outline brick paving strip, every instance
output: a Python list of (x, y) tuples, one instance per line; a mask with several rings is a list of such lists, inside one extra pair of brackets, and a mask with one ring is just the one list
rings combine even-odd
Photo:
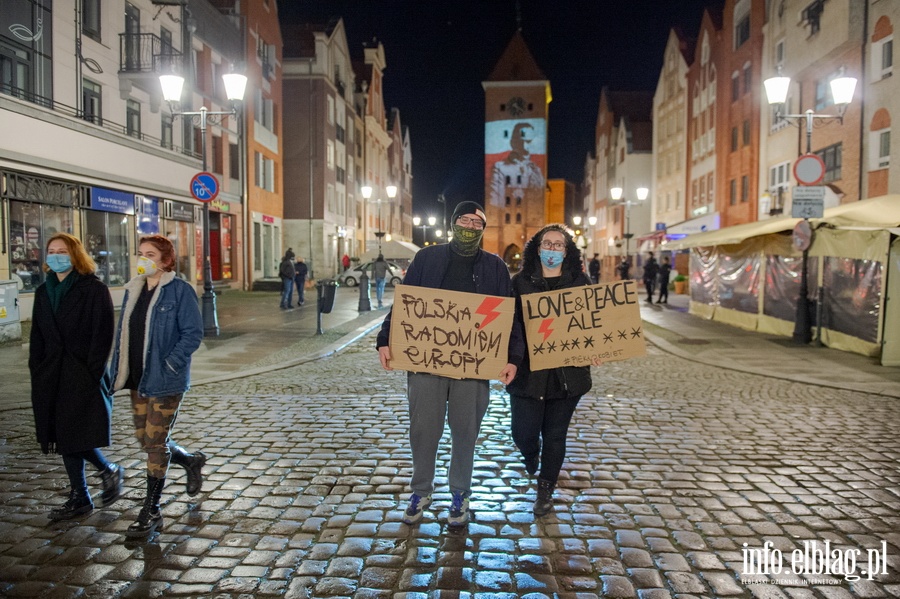
[[(383, 373), (369, 337), (331, 357), (240, 379), (197, 386), (188, 395), (177, 425), (179, 442), (210, 454), (204, 491), (193, 499), (184, 494), (184, 474), (175, 467), (163, 498), (164, 532), (148, 544), (126, 544), (124, 534), (143, 496), (143, 457), (132, 440), (127, 403), (118, 397), (114, 417), (114, 444), (108, 456), (127, 468), (127, 497), (82, 519), (51, 524), (46, 517), (49, 506), (62, 502), (67, 483), (60, 459), (39, 455), (29, 410), (7, 410), (0, 421), (0, 597), (599, 597), (657, 599), (668, 597), (900, 597), (900, 403), (896, 399), (761, 377), (696, 364), (651, 347), (647, 357), (594, 370), (595, 386), (576, 411), (554, 513), (536, 521), (530, 510), (534, 492), (509, 437), (508, 398), (496, 386), (476, 457), (473, 507), (476, 516), (466, 532), (450, 533), (445, 525), (450, 493), (440, 478), (434, 504), (418, 527), (400, 523), (411, 472), (403, 372)], [(754, 576), (777, 584), (750, 584), (742, 578), (743, 544), (758, 550), (767, 541), (787, 556), (805, 540), (829, 541), (841, 549), (888, 547), (887, 574), (850, 583), (834, 576)], [(440, 448), (438, 474), (445, 474), (449, 453), (446, 443)]]

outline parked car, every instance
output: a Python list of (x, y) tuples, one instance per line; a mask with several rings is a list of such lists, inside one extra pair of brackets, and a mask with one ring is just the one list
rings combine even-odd
[[(363, 271), (365, 271), (371, 282), (371, 273), (372, 261), (358, 265), (353, 265), (342, 273), (338, 278), (338, 282), (343, 285), (350, 287), (354, 287), (358, 285)], [(386, 283), (391, 286), (400, 284), (405, 274), (405, 270), (398, 265), (392, 262), (388, 262), (389, 274), (386, 278)]]

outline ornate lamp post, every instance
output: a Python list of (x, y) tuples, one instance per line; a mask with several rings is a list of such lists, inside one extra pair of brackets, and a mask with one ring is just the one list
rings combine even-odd
[[(359, 282), (360, 286), (359, 294), (358, 307), (358, 312), (371, 311), (369, 280), (366, 269), (362, 269)], [(367, 208), (373, 192), (373, 187), (366, 185), (360, 188), (361, 195), (364, 199)], [(380, 245), (380, 237), (379, 242)]]
[[(811, 138), (814, 122), (826, 123), (836, 121), (842, 124), (846, 109), (852, 100), (857, 82), (856, 78), (841, 75), (830, 82), (832, 98), (838, 107), (838, 115), (817, 114), (811, 108), (800, 114), (786, 114), (782, 113), (790, 85), (790, 77), (782, 76), (779, 69), (778, 75), (764, 81), (768, 102), (776, 107), (776, 120), (785, 119), (798, 126), (805, 124), (806, 142), (806, 154), (811, 154)], [(809, 344), (812, 339), (810, 305), (808, 294), (808, 252), (812, 239), (813, 231), (809, 229), (809, 238), (802, 250), (800, 289), (796, 307), (795, 326), (792, 337), (795, 343), (803, 345)], [(808, 224), (808, 218), (804, 218), (804, 222)]]
[(638, 201), (623, 199), (624, 191), (623, 187), (614, 187), (610, 189), (610, 196), (613, 201), (625, 205), (625, 230), (623, 237), (625, 240), (625, 258), (630, 264), (630, 253), (629, 244), (630, 240), (633, 236), (630, 229), (630, 209), (631, 205), (636, 205), (646, 200), (649, 195), (649, 189), (645, 187), (638, 187), (635, 191)]
[(431, 216), (427, 217), (427, 225), (419, 216), (414, 216), (413, 223), (415, 227), (421, 226), (423, 234), (423, 246), (427, 244), (427, 228), (435, 226), (436, 222), (436, 217)]
[[(172, 117), (181, 116), (190, 116), (192, 121), (198, 120), (201, 133), (202, 170), (207, 171), (207, 144), (206, 131), (208, 122), (220, 122), (229, 116), (238, 116), (237, 102), (242, 102), (246, 87), (247, 76), (237, 73), (227, 73), (222, 76), (228, 100), (232, 102), (232, 111), (211, 111), (202, 105), (199, 111), (177, 111), (180, 102), (183, 90), (184, 78), (178, 75), (168, 74), (159, 77), (163, 95), (171, 110)], [(219, 336), (217, 317), (215, 294), (213, 291), (210, 254), (209, 209), (209, 202), (203, 202), (202, 240), (204, 259), (203, 279), (204, 287), (201, 302), (205, 336)]]

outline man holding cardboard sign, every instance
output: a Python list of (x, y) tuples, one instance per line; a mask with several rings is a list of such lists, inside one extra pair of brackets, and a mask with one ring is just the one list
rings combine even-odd
[(402, 368), (408, 370), (408, 394), (413, 473), (410, 485), (412, 493), (403, 521), (409, 524), (418, 522), (432, 501), (437, 451), (446, 421), (450, 424), (452, 442), (451, 461), (448, 476), (452, 498), (448, 519), (449, 527), (464, 527), (470, 519), (469, 505), (475, 446), (489, 399), (489, 379), (497, 379), (506, 384), (512, 381), (525, 352), (521, 328), (512, 326), (513, 301), (508, 268), (499, 257), (479, 249), (487, 218), (481, 206), (473, 202), (461, 202), (452, 215), (452, 241), (447, 244), (426, 247), (418, 252), (408, 269), (403, 284), (395, 290), (395, 301), (384, 322), (376, 343), (383, 369)]

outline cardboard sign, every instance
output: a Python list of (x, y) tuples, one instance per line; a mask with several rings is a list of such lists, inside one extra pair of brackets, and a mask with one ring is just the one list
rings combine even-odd
[(521, 299), (526, 333), (526, 339), (531, 370), (535, 371), (565, 366), (587, 366), (595, 356), (605, 362), (622, 360), (646, 355), (646, 348), (639, 305), (640, 300), (635, 281), (627, 280), (605, 285), (582, 286), (547, 292), (523, 295)]
[(516, 301), (510, 297), (499, 297), (404, 285), (397, 285), (395, 289), (390, 332), (391, 368), (416, 372), (422, 372), (460, 379), (496, 379), (507, 363), (507, 354)]

